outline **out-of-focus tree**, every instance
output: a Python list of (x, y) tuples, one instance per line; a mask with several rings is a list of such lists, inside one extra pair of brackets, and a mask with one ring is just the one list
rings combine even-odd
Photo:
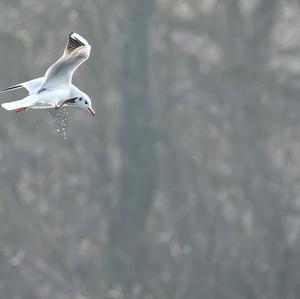
[[(85, 36), (92, 45), (92, 57), (75, 73), (75, 82), (91, 95), (98, 115), (93, 121), (80, 111), (70, 110), (66, 129), (67, 139), (56, 130), (56, 121), (50, 113), (43, 111), (30, 111), (17, 115), (1, 111), (0, 142), (0, 298), (74, 298), (78, 299), (107, 298), (166, 299), (193, 298), (299, 298), (299, 169), (300, 163), (299, 50), (300, 44), (299, 1), (243, 0), (146, 0), (110, 0), (28, 1), (6, 1), (0, 3), (0, 77), (3, 87), (38, 76), (61, 55), (68, 31), (77, 31)], [(12, 93), (11, 98), (21, 97), (24, 93)]]
[[(129, 0), (124, 2), (125, 15), (122, 24), (123, 44), (121, 50), (121, 66), (119, 79), (121, 100), (121, 117), (119, 133), (119, 143), (121, 158), (120, 176), (118, 181), (119, 187), (119, 197), (118, 202), (114, 208), (111, 217), (109, 232), (110, 245), (112, 250), (108, 265), (112, 272), (112, 283), (121, 287), (125, 292), (125, 297), (133, 297), (136, 288), (141, 289), (137, 292), (143, 292), (147, 283), (147, 273), (144, 268), (148, 266), (147, 260), (149, 247), (145, 233), (149, 214), (151, 209), (156, 187), (157, 169), (157, 161), (155, 153), (155, 138), (153, 122), (154, 118), (150, 89), (150, 75), (149, 70), (151, 43), (150, 38), (154, 0), (143, 2), (136, 0)], [(129, 216), (124, 218), (124, 213)]]

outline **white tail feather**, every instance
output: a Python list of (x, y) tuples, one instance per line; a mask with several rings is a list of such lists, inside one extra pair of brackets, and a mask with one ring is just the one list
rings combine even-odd
[(28, 107), (32, 106), (33, 103), (34, 105), (35, 99), (35, 95), (29, 95), (23, 99), (15, 101), (3, 103), (0, 105), (6, 110), (15, 110), (19, 108)]
[(23, 100), (18, 100), (20, 101), (15, 101), (11, 102), (3, 103), (0, 105), (6, 110), (15, 110), (19, 108), (24, 107), (24, 105), (22, 105)]

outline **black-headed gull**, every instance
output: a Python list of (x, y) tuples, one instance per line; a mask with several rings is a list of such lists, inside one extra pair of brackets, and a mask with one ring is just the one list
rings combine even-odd
[(89, 112), (95, 117), (95, 112), (92, 107), (90, 97), (72, 84), (72, 76), (74, 72), (80, 64), (87, 60), (90, 54), (91, 47), (87, 41), (80, 35), (72, 32), (69, 35), (68, 41), (62, 57), (53, 64), (47, 71), (43, 77), (38, 78), (6, 88), (1, 92), (4, 92), (20, 88), (24, 88), (28, 90), (28, 96), (20, 100), (1, 104), (2, 107), (7, 110), (16, 110), (16, 112), (21, 112), (26, 110), (29, 108), (36, 109), (53, 108), (58, 109), (67, 106), (76, 106)]

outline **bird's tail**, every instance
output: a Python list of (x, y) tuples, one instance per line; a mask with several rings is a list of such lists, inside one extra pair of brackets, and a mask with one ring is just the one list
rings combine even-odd
[(15, 101), (11, 102), (3, 103), (0, 105), (6, 110), (13, 110), (17, 109), (21, 107), (20, 102), (22, 102), (22, 100), (18, 100), (20, 101)]
[(34, 102), (34, 98), (32, 96), (28, 96), (23, 99), (11, 102), (2, 103), (1, 106), (6, 110), (16, 110), (20, 108), (26, 108), (30, 107), (33, 103)]

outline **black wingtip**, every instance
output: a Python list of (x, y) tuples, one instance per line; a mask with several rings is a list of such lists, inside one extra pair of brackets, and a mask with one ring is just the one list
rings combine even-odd
[(22, 87), (22, 85), (16, 85), (14, 86), (12, 86), (4, 89), (0, 92), (10, 91), (9, 90), (17, 89)]
[(74, 51), (77, 48), (83, 46), (85, 46), (84, 42), (79, 39), (78, 38), (74, 32), (73, 32), (69, 34), (69, 38), (67, 46), (67, 50), (70, 52)]

